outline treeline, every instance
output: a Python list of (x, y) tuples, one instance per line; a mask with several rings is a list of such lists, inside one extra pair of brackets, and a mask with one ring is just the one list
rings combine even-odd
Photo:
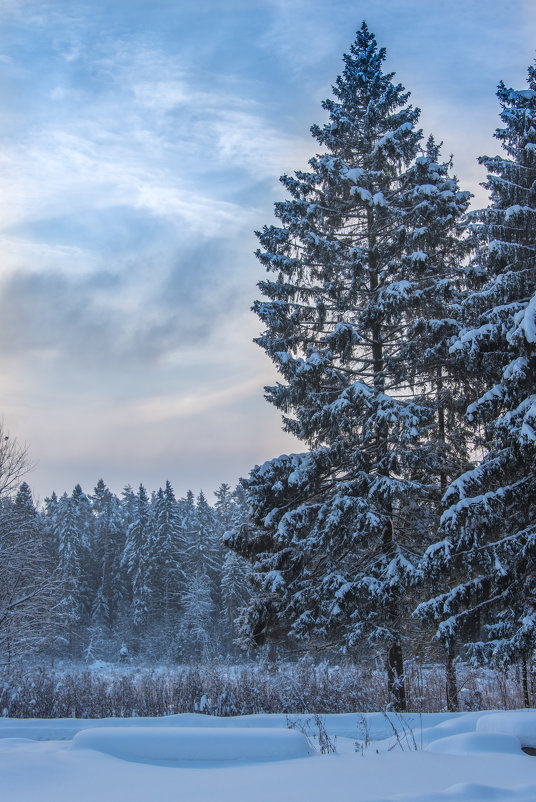
[(235, 619), (248, 594), (247, 581), (248, 563), (222, 545), (223, 533), (245, 520), (246, 510), (243, 489), (221, 484), (212, 507), (202, 492), (196, 497), (189, 491), (185, 498), (176, 499), (170, 482), (149, 496), (142, 484), (136, 493), (128, 486), (119, 498), (100, 479), (92, 494), (86, 495), (78, 484), (72, 493), (47, 497), (42, 511), (35, 508), (28, 484), (23, 483), (14, 498), (3, 498), (0, 503), (0, 664), (9, 664), (17, 657), (38, 650), (53, 661), (59, 658), (94, 660), (198, 661), (235, 653)]

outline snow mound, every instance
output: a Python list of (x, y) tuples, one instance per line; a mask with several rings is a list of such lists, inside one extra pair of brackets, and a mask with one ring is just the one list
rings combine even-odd
[(103, 727), (83, 730), (76, 734), (72, 742), (72, 749), (89, 749), (134, 762), (155, 761), (271, 761), (305, 757), (313, 752), (306, 738), (302, 733), (287, 729), (235, 728), (231, 729), (184, 727), (136, 727)]
[(442, 791), (438, 792), (427, 792), (423, 794), (408, 794), (398, 795), (382, 802), (534, 802), (535, 798), (536, 786), (532, 785), (520, 786), (511, 789), (473, 783), (458, 783)]
[(536, 712), (530, 711), (517, 711), (515, 712), (495, 713), (484, 716), (479, 719), (476, 724), (476, 729), (478, 733), (498, 733), (516, 737), (521, 745), (521, 746), (526, 747), (536, 748)]
[(457, 755), (491, 753), (511, 754), (522, 755), (521, 747), (518, 739), (512, 735), (492, 732), (486, 733), (474, 733), (469, 732), (450, 736), (432, 741), (427, 747), (428, 751), (445, 754)]

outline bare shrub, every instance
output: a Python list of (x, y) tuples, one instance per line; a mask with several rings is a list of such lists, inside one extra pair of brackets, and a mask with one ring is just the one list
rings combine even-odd
[[(322, 715), (330, 713), (386, 711), (388, 699), (383, 672), (351, 666), (333, 666), (303, 661), (279, 665), (277, 670), (253, 663), (235, 666), (216, 664), (161, 669), (106, 666), (93, 670), (86, 668), (47, 668), (16, 665), (0, 673), (0, 714), (6, 716), (47, 718), (68, 717), (87, 718), (153, 716), (200, 712), (217, 716), (228, 716), (264, 713)], [(515, 709), (523, 706), (523, 695), (519, 673), (513, 669), (499, 672), (462, 666), (458, 668), (461, 687), (465, 688), (483, 709)], [(409, 708), (415, 712), (437, 712), (446, 709), (444, 674), (440, 666), (410, 667), (407, 677)]]

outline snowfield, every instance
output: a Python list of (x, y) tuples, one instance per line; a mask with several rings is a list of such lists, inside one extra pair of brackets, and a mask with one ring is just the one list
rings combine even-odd
[(289, 717), (296, 728), (289, 731), (285, 715), (260, 715), (231, 718), (216, 718), (199, 714), (184, 714), (162, 718), (79, 720), (0, 719), (0, 797), (5, 802), (146, 802), (154, 799), (160, 802), (327, 802), (536, 802), (536, 760), (520, 748), (536, 744), (536, 713), (531, 711), (446, 714), (338, 714), (322, 716), (322, 722), (337, 748), (336, 754), (319, 754), (314, 718), (303, 715)]

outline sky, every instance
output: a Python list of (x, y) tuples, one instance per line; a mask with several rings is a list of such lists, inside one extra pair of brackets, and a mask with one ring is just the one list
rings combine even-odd
[(495, 90), (499, 81), (521, 89), (536, 54), (536, 2), (523, 0), (281, 0), (0, 0), (0, 416), (9, 435), (28, 445), (34, 468), (27, 478), (37, 501), (80, 485), (90, 493), (100, 477), (117, 493), (127, 484), (157, 489), (169, 478), (178, 496), (203, 489), (210, 501), (222, 481), (233, 485), (255, 465), (282, 453), (303, 450), (303, 445), (282, 432), (279, 413), (264, 400), (263, 387), (277, 378), (266, 354), (252, 342), (261, 325), (250, 310), (263, 269), (254, 257), (255, 231), (273, 222), (273, 203), (286, 197), (278, 176), (303, 168), (317, 149), (309, 127), (326, 119), (321, 106), (342, 67), (342, 60), (364, 18), (387, 53), (386, 65), (412, 94), (411, 101), (422, 109), (422, 129), (444, 143), (443, 156), (452, 155), (461, 186), (475, 193), (474, 206), (485, 206), (484, 173), (476, 158), (500, 150), (492, 135), (499, 122)]

